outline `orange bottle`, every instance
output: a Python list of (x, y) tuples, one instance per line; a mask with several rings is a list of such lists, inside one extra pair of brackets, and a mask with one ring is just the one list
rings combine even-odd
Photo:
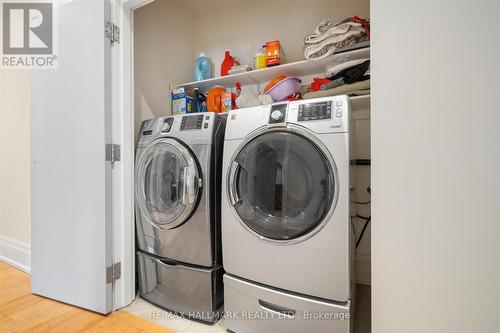
[(215, 113), (223, 112), (223, 103), (224, 95), (226, 90), (224, 87), (220, 86), (216, 86), (211, 88), (208, 92), (207, 97), (207, 111), (210, 112), (217, 112)]

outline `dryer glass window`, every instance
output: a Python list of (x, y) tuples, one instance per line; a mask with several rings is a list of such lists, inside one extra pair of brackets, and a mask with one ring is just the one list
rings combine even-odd
[(244, 223), (256, 233), (270, 239), (279, 240), (289, 240), (303, 236), (314, 229), (321, 223), (333, 204), (335, 189), (332, 167), (325, 156), (312, 141), (303, 136), (285, 130), (262, 134), (248, 143), (238, 154), (233, 164), (229, 185), (234, 207)]
[[(183, 152), (167, 141), (168, 142), (159, 142), (151, 146), (144, 154), (141, 158), (141, 162), (138, 168), (138, 201), (141, 211), (154, 223), (160, 225), (169, 225), (169, 227), (174, 227), (180, 224), (191, 212), (196, 202), (198, 191), (198, 182), (197, 167), (193, 159), (188, 155), (187, 151)], [(176, 143), (181, 148), (185, 148)]]

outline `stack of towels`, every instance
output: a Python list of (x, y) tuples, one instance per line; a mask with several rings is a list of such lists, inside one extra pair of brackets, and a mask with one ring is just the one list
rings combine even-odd
[(306, 59), (311, 60), (318, 60), (330, 56), (336, 49), (353, 45), (360, 42), (369, 40), (369, 20), (364, 19), (354, 16), (337, 23), (334, 23), (332, 19), (323, 20), (314, 30), (313, 34), (306, 36), (304, 43), (304, 54)]

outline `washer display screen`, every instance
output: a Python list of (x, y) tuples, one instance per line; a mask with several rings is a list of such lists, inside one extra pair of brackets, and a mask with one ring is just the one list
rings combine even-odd
[(204, 116), (203, 115), (200, 115), (196, 116), (185, 116), (182, 118), (180, 130), (184, 130), (201, 129), (202, 127), (203, 120)]
[(299, 105), (298, 121), (309, 121), (318, 120), (331, 119), (332, 115), (331, 114), (331, 102), (330, 101), (326, 102), (314, 103), (307, 104), (303, 104)]

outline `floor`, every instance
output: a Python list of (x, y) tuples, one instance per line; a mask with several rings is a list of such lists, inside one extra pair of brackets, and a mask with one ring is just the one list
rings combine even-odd
[[(192, 321), (163, 310), (138, 297), (137, 297), (133, 303), (124, 309), (146, 320), (150, 320), (155, 323), (161, 326), (172, 330), (177, 333), (227, 333), (223, 318), (214, 325), (208, 325)], [(371, 290), (370, 286), (362, 285), (358, 284), (357, 286), (354, 333), (371, 333), (371, 313), (370, 309), (371, 299)]]
[(65, 333), (69, 332), (110, 333), (172, 333), (174, 332), (123, 310), (117, 311), (107, 316), (101, 315), (79, 308), (31, 294), (30, 281), (29, 275), (14, 268), (0, 262), (0, 333), (21, 332), (58, 332)]
[[(154, 306), (138, 297), (133, 303), (124, 309), (105, 316), (79, 308), (31, 294), (30, 285), (30, 276), (27, 274), (0, 262), (0, 333), (21, 332), (87, 332), (146, 333), (221, 333), (226, 331), (223, 319), (213, 325), (207, 325), (179, 317)], [(369, 286), (357, 285), (357, 295), (354, 333), (370, 333), (370, 315), (371, 291)]]
[(153, 305), (139, 297), (137, 297), (132, 304), (123, 309), (129, 312), (144, 319), (153, 321), (155, 323), (161, 326), (172, 330), (177, 333), (227, 333), (223, 318), (216, 323), (217, 324), (209, 325), (192, 321), (163, 310)]

